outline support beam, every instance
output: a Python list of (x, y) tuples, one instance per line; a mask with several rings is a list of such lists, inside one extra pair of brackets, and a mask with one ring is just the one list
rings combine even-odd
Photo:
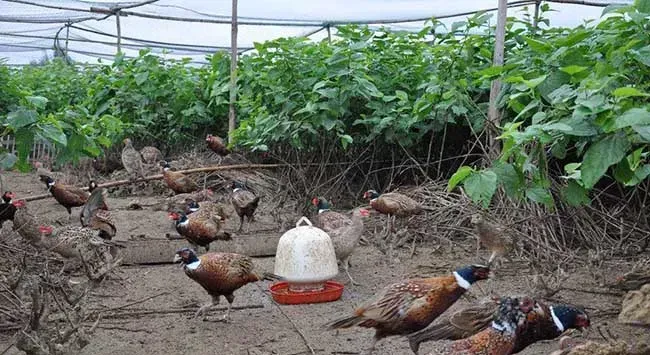
[(121, 53), (121, 31), (120, 14), (121, 13), (117, 12), (115, 14), (116, 19), (117, 33), (117, 54)]
[(327, 32), (328, 42), (331, 43), (331, 26), (328, 24), (326, 27)]
[(533, 21), (533, 28), (537, 29), (538, 27), (538, 22), (539, 14), (540, 10), (541, 0), (537, 0), (535, 3)]
[[(501, 88), (501, 82), (498, 80), (493, 80), (489, 98), (488, 118), (489, 140), (489, 158), (492, 160), (497, 158), (500, 152), (500, 148), (496, 138), (498, 135), (498, 128), (500, 125), (500, 114), (496, 106), (496, 101)], [(499, 0), (498, 4), (497, 21), (495, 36), (495, 42), (493, 62), (493, 66), (502, 66), (504, 62), (505, 31), (507, 18), (507, 11), (508, 5), (507, 0)]]
[(229, 118), (229, 123), (228, 130), (229, 136), (228, 141), (230, 142), (232, 132), (236, 129), (236, 113), (235, 106), (237, 94), (237, 58), (238, 54), (237, 43), (237, 34), (238, 30), (237, 21), (237, 0), (232, 0), (232, 11), (231, 34), (231, 57), (230, 80)]

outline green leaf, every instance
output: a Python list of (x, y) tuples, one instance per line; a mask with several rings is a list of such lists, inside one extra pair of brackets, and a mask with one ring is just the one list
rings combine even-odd
[(135, 81), (138, 86), (140, 86), (145, 82), (148, 80), (149, 74), (148, 72), (143, 72), (135, 74)]
[(530, 200), (535, 202), (544, 204), (545, 206), (549, 207), (553, 206), (553, 199), (551, 195), (548, 190), (542, 187), (536, 187), (531, 187), (526, 190), (526, 197)]
[(484, 170), (479, 172), (475, 172), (465, 179), (463, 183), (466, 193), (474, 202), (479, 203), (485, 208), (488, 207), (495, 192), (497, 187), (497, 177), (496, 173), (490, 170)]
[(353, 139), (350, 135), (344, 134), (346, 135), (340, 135), (339, 137), (342, 145), (344, 149), (347, 149), (348, 145), (353, 143)]
[(39, 96), (26, 96), (25, 99), (35, 107), (40, 109), (44, 109), (46, 106), (49, 100), (45, 97)]
[(568, 185), (561, 190), (561, 193), (565, 201), (571, 206), (577, 207), (578, 206), (590, 204), (590, 200), (587, 194), (587, 191), (575, 181), (569, 179)]
[(615, 124), (615, 128), (619, 129), (631, 126), (641, 126), (650, 125), (650, 112), (643, 108), (632, 108), (627, 111), (617, 118)]
[(499, 183), (504, 189), (507, 195), (511, 197), (515, 198), (520, 196), (520, 190), (522, 186), (523, 182), (522, 176), (518, 173), (512, 164), (496, 161), (491, 169), (497, 174), (497, 179)]
[(20, 109), (10, 112), (7, 116), (7, 126), (12, 129), (15, 130), (28, 126), (38, 121), (38, 114), (33, 110), (29, 110), (22, 108), (18, 108)]
[(638, 134), (647, 142), (645, 143), (650, 143), (650, 125), (645, 125), (647, 126), (632, 126), (632, 129)]
[(626, 153), (630, 146), (630, 144), (625, 135), (615, 134), (606, 136), (597, 142), (592, 144), (585, 153), (581, 167), (581, 178), (585, 187), (589, 189), (595, 185), (606, 172), (609, 166), (617, 163), (625, 157)]
[(634, 5), (637, 10), (641, 13), (650, 14), (650, 0), (635, 0), (635, 4)]
[(546, 43), (539, 40), (528, 37), (524, 37), (525, 42), (528, 44), (533, 51), (546, 54), (550, 52), (554, 49), (551, 45)]
[(546, 114), (546, 113), (542, 111), (537, 111), (532, 117), (532, 123), (535, 124), (539, 124), (545, 120), (547, 115)]
[(63, 146), (67, 146), (67, 138), (65, 134), (61, 129), (50, 124), (46, 124), (39, 127), (40, 129), (40, 133), (41, 137), (52, 142), (55, 142)]
[(404, 91), (400, 90), (396, 90), (395, 92), (395, 96), (400, 100), (403, 101), (407, 101), (408, 99), (408, 94)]
[(5, 170), (10, 169), (15, 165), (18, 160), (18, 158), (15, 154), (7, 152), (3, 152), (1, 153), (0, 154), (0, 169), (4, 169)]
[(560, 70), (570, 75), (575, 75), (573, 74), (579, 73), (588, 69), (587, 67), (575, 65), (569, 65), (571, 66), (561, 67), (560, 66)]
[(527, 87), (531, 89), (535, 88), (543, 82), (544, 82), (547, 77), (547, 75), (542, 75), (542, 76), (528, 80), (525, 80), (524, 82)]
[(650, 66), (650, 45), (637, 50), (630, 50), (630, 51), (633, 55), (634, 58), (639, 62), (647, 66)]
[(650, 94), (645, 93), (633, 87), (620, 87), (622, 88), (618, 88), (612, 92), (613, 95), (618, 98), (632, 97), (643, 96), (650, 96)]
[(461, 166), (451, 177), (448, 182), (448, 186), (447, 191), (449, 192), (453, 190), (459, 183), (466, 179), (469, 175), (475, 171), (472, 167), (466, 166)]

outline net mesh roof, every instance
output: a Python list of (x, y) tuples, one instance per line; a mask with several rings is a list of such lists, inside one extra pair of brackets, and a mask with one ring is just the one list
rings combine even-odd
[[(121, 8), (120, 20), (123, 51), (127, 57), (136, 56), (140, 49), (148, 48), (169, 58), (190, 57), (194, 63), (205, 63), (205, 55), (230, 48), (231, 24), (231, 0), (215, 0), (103, 1), (65, 0), (54, 1), (38, 0), (0, 0), (0, 58), (4, 57), (9, 64), (24, 64), (53, 56), (55, 41), (63, 49), (67, 40), (68, 55), (76, 61), (95, 62), (97, 58), (111, 59), (116, 54), (117, 28), (116, 18), (110, 9)], [(457, 0), (452, 2), (445, 0), (317, 0), (306, 1), (286, 0), (238, 0), (238, 47), (241, 52), (250, 49), (254, 43), (281, 37), (304, 36), (317, 40), (327, 37), (323, 27), (351, 23), (385, 26), (399, 30), (421, 30), (425, 20), (435, 17), (450, 25), (476, 11), (496, 9), (498, 0)], [(550, 3), (552, 9), (557, 10), (548, 15), (551, 26), (577, 26), (588, 20), (598, 20), (604, 6), (611, 4), (629, 4), (634, 0), (590, 0), (584, 2), (597, 6), (557, 3)], [(534, 0), (510, 0), (509, 16), (523, 16), (525, 5), (532, 15)]]

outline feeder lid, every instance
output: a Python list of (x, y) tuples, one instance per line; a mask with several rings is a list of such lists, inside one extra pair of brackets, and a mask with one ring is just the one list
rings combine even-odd
[(324, 282), (338, 275), (338, 267), (333, 244), (328, 234), (319, 228), (313, 226), (310, 220), (303, 216), (296, 222), (296, 227), (283, 234), (278, 243), (276, 253), (274, 273), (285, 278), (287, 282), (302, 283)]

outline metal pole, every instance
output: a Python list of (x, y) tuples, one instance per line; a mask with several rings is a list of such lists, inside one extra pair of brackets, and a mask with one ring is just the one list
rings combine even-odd
[(230, 136), (236, 127), (236, 117), (235, 104), (237, 87), (236, 89), (237, 73), (237, 57), (238, 53), (237, 46), (237, 0), (232, 0), (232, 11), (231, 34), (231, 58), (230, 89), (229, 112), (229, 124), (228, 129), (229, 137), (228, 141), (230, 141)]
[(121, 53), (121, 32), (120, 15), (119, 11), (117, 12), (115, 12), (116, 19), (117, 33), (117, 52), (118, 54)]
[[(500, 154), (500, 149), (498, 142), (495, 138), (498, 132), (496, 132), (498, 126), (500, 126), (500, 116), (496, 105), (496, 101), (501, 88), (501, 84), (499, 80), (494, 80), (493, 79), (489, 98), (488, 119), (491, 131), (492, 131), (489, 137), (490, 142), (489, 149), (489, 158), (494, 159)], [(507, 9), (508, 5), (507, 0), (499, 0), (498, 4), (497, 21), (495, 36), (495, 44), (493, 62), (493, 66), (502, 66), (504, 62), (504, 52), (505, 32), (507, 17)]]
[(533, 28), (537, 29), (538, 27), (538, 20), (541, 2), (541, 0), (537, 0), (535, 3), (534, 12), (533, 22), (532, 24)]
[(68, 53), (69, 35), (70, 23), (67, 23), (66, 26), (66, 36), (64, 58), (65, 62), (69, 64), (68, 58)]
[(328, 24), (326, 27), (327, 32), (328, 42), (331, 43), (331, 26)]

